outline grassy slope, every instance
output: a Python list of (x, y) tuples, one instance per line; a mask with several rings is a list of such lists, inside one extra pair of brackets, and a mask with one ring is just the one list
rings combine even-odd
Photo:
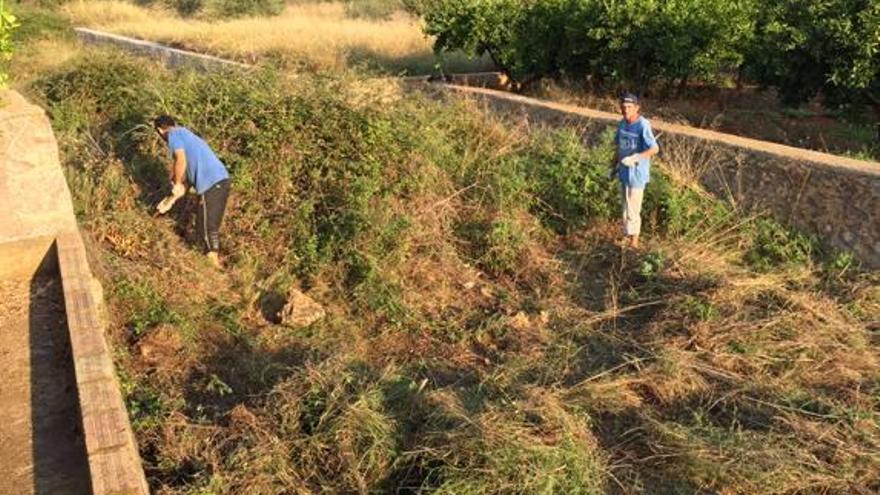
[[(822, 257), (814, 244), (763, 219), (742, 219), (684, 181), (658, 174), (648, 191), (647, 251), (623, 254), (614, 246), (615, 186), (603, 179), (608, 145), (584, 151), (574, 133), (516, 129), (463, 102), (440, 103), (337, 77), (301, 78), (293, 86), (269, 73), (213, 76), (178, 75), (119, 56), (90, 52), (28, 85), (30, 94), (50, 109), (80, 220), (90, 240), (113, 318), (109, 332), (151, 485), (158, 494), (221, 493), (607, 493), (868, 493), (880, 489), (880, 378), (877, 353), (880, 294), (877, 274), (857, 272), (846, 256)], [(151, 219), (149, 206), (161, 196), (163, 151), (145, 122), (158, 111), (171, 111), (206, 136), (233, 170), (236, 191), (225, 228), (230, 269), (214, 272), (184, 241), (189, 216)], [(295, 285), (306, 289), (328, 308), (328, 319), (307, 329), (289, 329), (271, 322), (279, 301)], [(669, 172), (687, 167), (685, 155), (659, 166)]]
[[(289, 64), (302, 65), (311, 69), (342, 69), (354, 65), (364, 64), (374, 69), (394, 73), (426, 74), (432, 71), (436, 62), (429, 40), (422, 34), (419, 22), (401, 13), (382, 19), (349, 16), (343, 2), (290, 4), (281, 15), (269, 18), (259, 17), (224, 20), (219, 22), (215, 19), (185, 19), (158, 8), (144, 8), (122, 1), (89, 0), (68, 3), (63, 8), (64, 13), (74, 24), (191, 48), (254, 63), (267, 57)], [(446, 70), (467, 72), (485, 70), (486, 61), (471, 61), (455, 54), (444, 60)]]

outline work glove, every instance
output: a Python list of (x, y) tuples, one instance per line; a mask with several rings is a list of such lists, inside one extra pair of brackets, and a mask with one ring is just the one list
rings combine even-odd
[(174, 184), (172, 188), (171, 194), (162, 200), (157, 206), (157, 210), (159, 214), (164, 214), (168, 212), (173, 206), (176, 201), (180, 198), (184, 196), (186, 192), (186, 188), (181, 184)]
[(637, 165), (639, 161), (639, 157), (638, 154), (633, 154), (622, 159), (621, 162), (624, 166), (629, 167), (633, 167)]

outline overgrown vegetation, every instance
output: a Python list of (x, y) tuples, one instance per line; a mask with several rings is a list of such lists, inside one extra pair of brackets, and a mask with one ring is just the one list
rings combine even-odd
[(785, 102), (802, 104), (821, 92), (830, 103), (872, 104), (880, 114), (880, 3), (870, 1), (824, 0), (806, 2), (789, 0), (720, 2), (713, 0), (682, 0), (658, 2), (610, 2), (595, 0), (539, 0), (525, 3), (515, 0), (441, 0), (416, 4), (426, 18), (426, 32), (436, 37), (435, 50), (464, 50), (473, 54), (487, 54), (514, 79), (527, 82), (540, 77), (565, 75), (577, 79), (588, 76), (601, 85), (607, 81), (645, 88), (654, 82), (686, 87), (688, 81), (724, 82), (732, 77), (742, 84), (744, 76), (759, 84), (776, 87)]
[(6, 71), (6, 64), (11, 59), (12, 53), (12, 39), (13, 31), (20, 26), (16, 18), (7, 8), (4, 1), (0, 0), (0, 89), (5, 88), (8, 79), (8, 75)]
[(473, 55), (487, 55), (513, 80), (513, 88), (547, 98), (573, 100), (593, 106), (606, 106), (605, 98), (627, 88), (651, 96), (652, 109), (662, 105), (664, 118), (741, 135), (870, 160), (880, 158), (880, 50), (880, 8), (877, 2), (840, 0), (798, 1), (787, 0), (720, 2), (713, 0), (685, 0), (654, 2), (612, 2), (593, 0), (539, 0), (527, 2), (512, 0), (450, 0), (426, 1), (412, 0), (407, 4), (424, 16), (426, 33), (435, 37), (435, 51), (460, 50)]
[[(615, 245), (618, 191), (607, 178), (609, 136), (585, 149), (576, 131), (527, 130), (490, 117), (468, 101), (436, 101), (345, 77), (304, 75), (292, 81), (267, 71), (208, 75), (174, 74), (118, 55), (90, 52), (75, 63), (39, 79), (30, 92), (48, 108), (59, 140), (78, 216), (97, 253), (113, 321), (109, 330), (150, 484), (157, 494), (214, 493), (562, 493), (870, 493), (880, 488), (880, 368), (876, 351), (880, 295), (877, 274), (860, 272), (851, 257), (831, 253), (765, 219), (750, 219), (665, 172), (687, 164), (659, 162), (646, 202), (647, 252), (621, 252)], [(224, 229), (228, 271), (214, 272), (184, 241), (190, 220), (185, 207), (172, 218), (151, 219), (150, 208), (163, 192), (165, 151), (147, 123), (158, 112), (171, 112), (209, 141), (232, 170), (234, 194)], [(279, 326), (273, 313), (292, 287), (304, 288), (327, 308), (328, 318), (306, 329)]]

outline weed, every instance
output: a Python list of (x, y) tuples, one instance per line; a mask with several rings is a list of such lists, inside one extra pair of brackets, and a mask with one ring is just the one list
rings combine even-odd
[[(776, 224), (742, 217), (675, 173), (673, 165), (659, 162), (645, 201), (646, 234), (652, 249), (643, 256), (619, 256), (612, 243), (619, 191), (607, 177), (608, 142), (584, 150), (576, 132), (528, 131), (487, 115), (469, 103), (388, 93), (336, 75), (301, 75), (292, 82), (270, 71), (205, 75), (175, 73), (113, 55), (90, 51), (88, 56), (42, 77), (30, 90), (52, 115), (80, 220), (109, 279), (108, 302), (121, 380), (153, 488), (158, 493), (609, 493), (791, 493), (876, 491), (880, 463), (864, 452), (876, 451), (876, 357), (877, 282), (845, 255), (815, 265), (818, 247)], [(230, 261), (223, 274), (208, 270), (181, 239), (185, 217), (154, 219), (144, 213), (163, 184), (164, 146), (144, 124), (159, 111), (175, 114), (206, 139), (232, 169), (235, 191), (223, 231)], [(291, 331), (272, 320), (291, 286), (303, 287), (326, 307), (328, 318), (311, 329)], [(172, 324), (191, 338), (162, 360), (147, 360), (133, 334)]]
[(805, 264), (812, 261), (814, 255), (818, 254), (818, 243), (816, 239), (786, 229), (777, 222), (770, 219), (758, 219), (753, 226), (753, 239), (752, 244), (745, 255), (745, 260), (752, 266), (759, 270), (766, 270), (770, 267), (775, 266), (797, 264)]
[(131, 307), (131, 316), (128, 325), (135, 339), (142, 336), (149, 330), (161, 324), (179, 324), (184, 321), (179, 314), (171, 309), (163, 298), (149, 284), (142, 282), (135, 282), (124, 279), (113, 287), (112, 295)]

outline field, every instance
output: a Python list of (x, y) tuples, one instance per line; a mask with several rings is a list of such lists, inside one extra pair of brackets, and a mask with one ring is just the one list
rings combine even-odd
[[(610, 135), (585, 149), (576, 130), (525, 128), (468, 101), (405, 92), (392, 80), (368, 79), (354, 71), (304, 73), (293, 82), (272, 67), (249, 73), (196, 74), (170, 71), (116, 52), (86, 49), (70, 43), (66, 24), (46, 13), (36, 30), (20, 35), (13, 84), (49, 111), (78, 216), (105, 291), (111, 323), (107, 331), (151, 488), (157, 495), (371, 493), (476, 494), (871, 494), (880, 490), (880, 273), (863, 270), (856, 260), (764, 217), (746, 215), (702, 191), (688, 176), (696, 149), (663, 154), (647, 192), (645, 246), (637, 251), (618, 247), (618, 190), (607, 177)], [(148, 123), (159, 112), (172, 112), (211, 143), (232, 172), (234, 193), (224, 228), (225, 271), (213, 270), (189, 242), (195, 197), (164, 218), (152, 217), (152, 208), (165, 192), (164, 150)], [(277, 313), (293, 289), (302, 289), (324, 306), (328, 317), (306, 328), (281, 325)]]
[(354, 66), (365, 66), (373, 70), (394, 74), (430, 74), (439, 62), (449, 72), (468, 72), (483, 70), (490, 66), (486, 60), (469, 60), (462, 56), (453, 54), (438, 62), (432, 51), (431, 42), (422, 32), (419, 21), (402, 12), (396, 12), (385, 18), (356, 15), (341, 2), (297, 3), (288, 5), (279, 16), (246, 18), (228, 20), (183, 18), (158, 6), (147, 8), (117, 0), (80, 0), (65, 4), (62, 11), (73, 24), (151, 40), (253, 63), (272, 60), (285, 66), (317, 70), (339, 70)]

